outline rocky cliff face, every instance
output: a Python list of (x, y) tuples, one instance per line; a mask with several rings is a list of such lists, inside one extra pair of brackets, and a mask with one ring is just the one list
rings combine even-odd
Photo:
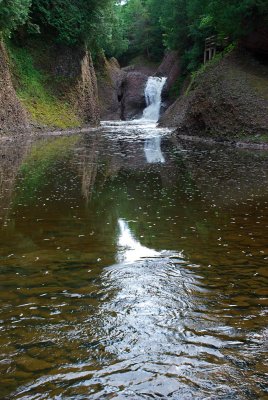
[[(98, 125), (100, 120), (97, 81), (90, 53), (85, 48), (72, 48), (52, 43), (45, 43), (37, 40), (27, 41), (27, 47), (21, 48), (14, 46), (9, 49), (13, 61), (9, 66), (7, 54), (2, 42), (0, 46), (0, 130), (8, 132), (16, 130), (29, 129), (45, 129), (77, 127), (86, 124), (93, 126)], [(18, 99), (12, 83), (12, 78), (16, 87), (22, 96), (22, 104)], [(36, 92), (34, 84), (38, 88)]]
[(140, 72), (134, 71), (129, 71), (126, 75), (122, 83), (121, 89), (122, 93), (121, 108), (121, 118), (124, 120), (129, 120), (141, 117), (144, 109), (146, 106), (145, 92), (144, 94), (146, 84), (148, 79), (148, 76)]
[(2, 41), (0, 41), (0, 133), (5, 132), (23, 130), (27, 129), (29, 126), (27, 114), (16, 95), (15, 89), (14, 89), (9, 68), (9, 62), (6, 50), (4, 45)]
[(62, 94), (73, 106), (76, 112), (82, 120), (83, 122), (94, 126), (99, 124), (100, 116), (100, 111), (98, 97), (98, 91), (97, 80), (91, 56), (87, 50), (80, 48), (72, 48), (60, 46), (53, 50), (51, 57), (51, 72), (53, 75), (62, 79), (67, 79), (68, 84), (62, 89)]
[(126, 74), (120, 67), (118, 62), (114, 57), (108, 60), (103, 56), (101, 60), (99, 60), (99, 67), (97, 72), (98, 88), (100, 104), (100, 114), (102, 120), (119, 120), (121, 117), (122, 84)]
[(148, 76), (144, 71), (148, 72), (148, 68), (134, 65), (125, 68), (121, 68), (117, 60), (113, 58), (109, 60), (103, 58), (98, 69), (98, 84), (101, 109), (101, 120), (129, 120), (140, 117), (146, 105), (144, 91)]
[(225, 137), (244, 137), (250, 135), (268, 135), (268, 66), (260, 63), (248, 55), (239, 53), (232, 53), (227, 56), (216, 64), (208, 66), (207, 70), (197, 77), (190, 90), (176, 100), (161, 118), (160, 123), (163, 126), (176, 127), (179, 133), (191, 135)]
[(101, 111), (101, 119), (106, 120), (129, 120), (141, 117), (146, 104), (144, 92), (147, 81), (150, 76), (156, 76), (167, 77), (167, 81), (163, 93), (163, 97), (166, 101), (166, 107), (171, 103), (169, 96), (169, 91), (173, 86), (180, 74), (180, 62), (177, 51), (169, 51), (166, 54), (160, 66), (142, 58), (138, 58), (134, 64), (124, 68), (120, 68), (117, 60), (113, 58), (109, 60), (104, 58), (99, 62), (98, 75), (98, 83)]
[(167, 77), (167, 80), (165, 86), (165, 92), (168, 93), (175, 83), (178, 78), (179, 78), (181, 70), (181, 63), (178, 52), (174, 51), (167, 51), (160, 65), (157, 70), (155, 75), (158, 76), (163, 77)]

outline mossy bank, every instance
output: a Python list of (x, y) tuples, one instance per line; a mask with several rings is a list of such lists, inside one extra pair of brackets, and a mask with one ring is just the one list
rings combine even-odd
[[(90, 54), (85, 48), (69, 47), (53, 43), (49, 38), (46, 42), (39, 40), (32, 40), (22, 47), (17, 43), (9, 41), (1, 44), (1, 55), (0, 59), (1, 79), (6, 87), (5, 99), (9, 96), (9, 101), (4, 101), (2, 88), (1, 92), (2, 104), (1, 121), (0, 125), (4, 133), (28, 129), (59, 129), (76, 128), (86, 125), (98, 125), (100, 117), (99, 112), (97, 83), (95, 72)], [(20, 111), (16, 119), (10, 110), (15, 104)]]

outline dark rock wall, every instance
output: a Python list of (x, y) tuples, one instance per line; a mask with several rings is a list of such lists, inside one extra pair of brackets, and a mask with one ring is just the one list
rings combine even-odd
[(14, 89), (11, 77), (9, 66), (9, 62), (6, 50), (4, 45), (2, 41), (0, 41), (0, 133), (3, 132), (23, 130), (27, 129), (29, 126), (27, 114), (16, 95), (15, 89)]
[(118, 63), (114, 58), (108, 60), (104, 57), (100, 61), (97, 75), (101, 110), (101, 119), (106, 120), (129, 120), (141, 117), (146, 104), (144, 92), (147, 81), (149, 76), (156, 76), (167, 77), (167, 81), (163, 91), (163, 97), (167, 107), (171, 102), (169, 98), (169, 91), (179, 77), (181, 69), (181, 63), (177, 52), (173, 51), (168, 51), (159, 67), (152, 63), (146, 64), (146, 59), (143, 66), (142, 61), (136, 64), (121, 68)]
[(148, 76), (140, 72), (133, 71), (129, 71), (126, 75), (121, 87), (122, 92), (121, 109), (121, 118), (124, 120), (129, 120), (141, 117), (144, 109), (146, 106), (145, 93), (144, 95), (145, 88), (148, 78)]
[(54, 75), (62, 79), (67, 79), (68, 83), (62, 92), (62, 96), (68, 100), (73, 106), (76, 112), (85, 123), (93, 126), (98, 125), (100, 118), (100, 110), (99, 105), (97, 80), (91, 56), (87, 50), (80, 48), (71, 48), (64, 46), (58, 46), (52, 53), (50, 57), (51, 59), (50, 72)]
[(146, 105), (144, 91), (146, 83), (148, 79), (148, 75), (138, 70), (137, 71), (135, 66), (126, 67), (121, 69), (116, 59), (113, 58), (108, 60), (103, 57), (100, 63), (97, 74), (98, 78), (98, 85), (101, 110), (101, 120), (129, 120), (140, 117)]
[(97, 71), (98, 89), (99, 93), (100, 109), (101, 120), (120, 120), (121, 116), (121, 102), (123, 94), (122, 91), (122, 83), (126, 75), (126, 74), (120, 67), (118, 62), (114, 57), (108, 60), (103, 56), (99, 63), (99, 67)]
[[(100, 116), (97, 81), (95, 72), (91, 56), (87, 50), (80, 48), (72, 48), (53, 44), (44, 48), (44, 54), (40, 65), (35, 65), (38, 70), (38, 67), (50, 75), (53, 79), (50, 85), (53, 86), (53, 91), (58, 99), (69, 103), (77, 115), (84, 124), (95, 126), (99, 124)], [(8, 59), (3, 42), (0, 45), (0, 132), (8, 132), (29, 129), (29, 125), (30, 117), (21, 104), (16, 95), (12, 82)]]
[(168, 51), (165, 55), (163, 60), (157, 70), (155, 75), (158, 76), (163, 77), (167, 77), (167, 81), (165, 86), (165, 90), (168, 94), (168, 92), (172, 87), (175, 83), (178, 78), (179, 78), (181, 71), (181, 62), (177, 51)]

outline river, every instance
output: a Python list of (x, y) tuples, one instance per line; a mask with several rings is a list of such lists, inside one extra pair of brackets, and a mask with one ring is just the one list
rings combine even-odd
[(268, 153), (191, 143), (178, 140), (168, 130), (158, 129), (152, 124), (103, 123), (102, 128), (75, 135), (47, 136), (25, 140), (12, 140), (2, 143), (0, 162), (0, 227), (1, 287), (0, 295), (1, 345), (1, 398), (8, 399), (207, 399), (267, 399), (267, 319), (268, 299), (267, 290), (268, 234)]

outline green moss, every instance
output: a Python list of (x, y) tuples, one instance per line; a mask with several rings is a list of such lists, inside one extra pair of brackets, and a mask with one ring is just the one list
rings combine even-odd
[(56, 97), (50, 88), (51, 81), (56, 85), (55, 79), (42, 71), (35, 67), (33, 57), (26, 48), (19, 48), (13, 45), (9, 44), (9, 51), (12, 71), (15, 79), (17, 95), (32, 118), (33, 122), (50, 127), (64, 128), (79, 127), (82, 122), (74, 112), (70, 105), (66, 102)]

